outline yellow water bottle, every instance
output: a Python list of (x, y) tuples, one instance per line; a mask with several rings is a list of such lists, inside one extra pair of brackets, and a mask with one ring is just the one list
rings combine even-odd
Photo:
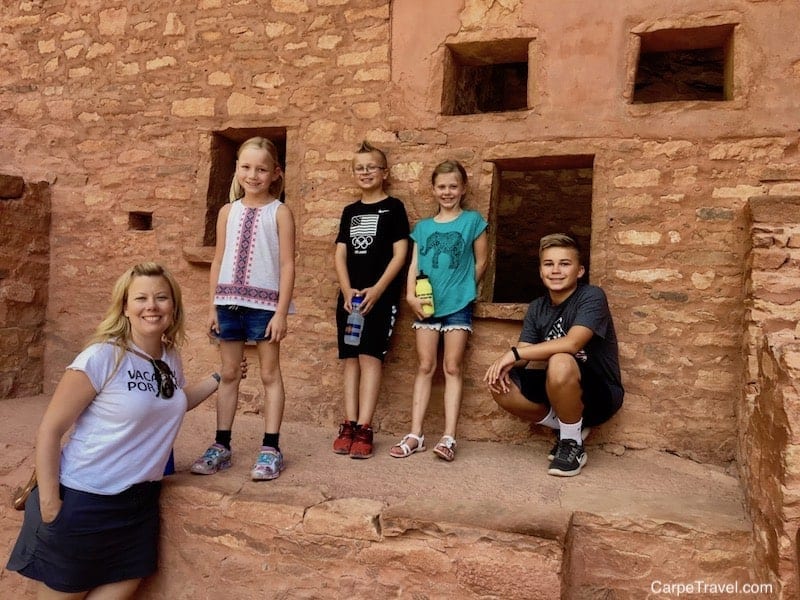
[(422, 272), (416, 277), (415, 296), (421, 300), (428, 303), (422, 305), (423, 311), (425, 315), (430, 316), (434, 314), (433, 292), (429, 277)]

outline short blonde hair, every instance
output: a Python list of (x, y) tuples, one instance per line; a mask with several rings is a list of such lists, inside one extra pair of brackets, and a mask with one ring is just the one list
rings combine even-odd
[(381, 159), (383, 163), (384, 168), (388, 167), (388, 163), (386, 155), (382, 150), (374, 146), (364, 139), (354, 154), (377, 154)]
[(563, 233), (553, 233), (542, 237), (540, 241), (539, 250), (539, 255), (546, 249), (553, 247), (570, 248), (576, 252), (580, 263), (581, 255), (581, 250), (575, 239), (568, 235)]

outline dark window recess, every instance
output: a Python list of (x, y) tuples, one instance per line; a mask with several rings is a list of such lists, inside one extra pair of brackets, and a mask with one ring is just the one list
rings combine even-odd
[(528, 47), (531, 40), (526, 38), (500, 41), (449, 45), (445, 60), (442, 113), (446, 115), (462, 115), (523, 110), (528, 108)]
[(204, 239), (204, 245), (213, 247), (216, 243), (216, 225), (217, 215), (221, 207), (228, 203), (231, 183), (235, 172), (236, 154), (240, 145), (249, 138), (258, 136), (268, 138), (275, 144), (278, 151), (280, 163), (285, 172), (286, 142), (286, 129), (281, 127), (262, 128), (230, 129), (213, 133), (211, 144), (211, 165), (209, 173)]
[(583, 280), (588, 281), (590, 260), (593, 160), (593, 155), (574, 155), (501, 160), (496, 161), (498, 183), (490, 212), (490, 221), (493, 225), (495, 250), (493, 274), (492, 301), (498, 303), (527, 303), (546, 292), (539, 276), (538, 249), (540, 238), (551, 233), (566, 233), (575, 238), (581, 248), (582, 259), (586, 272)]
[(641, 34), (641, 46), (637, 64), (633, 98), (633, 103), (649, 103), (673, 101), (723, 101), (732, 99), (732, 55), (733, 25), (689, 29), (665, 30)]
[(153, 229), (152, 222), (152, 212), (147, 212), (131, 211), (128, 215), (128, 229), (134, 231), (149, 231)]

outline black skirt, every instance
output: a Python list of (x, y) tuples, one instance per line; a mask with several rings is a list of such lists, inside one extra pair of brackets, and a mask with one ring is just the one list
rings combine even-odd
[(160, 482), (145, 482), (134, 486), (116, 495), (101, 495), (84, 492), (61, 486), (62, 507), (54, 521), (44, 524), (41, 519), (38, 487), (32, 491), (26, 503), (24, 522), (6, 568), (43, 583), (53, 590), (70, 593), (87, 591), (102, 585), (149, 576), (156, 571), (160, 520), (159, 509)]

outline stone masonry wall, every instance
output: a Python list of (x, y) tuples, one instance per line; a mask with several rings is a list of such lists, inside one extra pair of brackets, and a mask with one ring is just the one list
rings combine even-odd
[(799, 589), (797, 532), (799, 524), (800, 470), (797, 459), (800, 437), (798, 430), (800, 398), (800, 330), (798, 326), (800, 295), (797, 285), (800, 275), (800, 196), (755, 198), (750, 202), (752, 246), (748, 284), (750, 292), (746, 321), (748, 328), (744, 349), (747, 362), (748, 381), (737, 414), (739, 426), (739, 463), (750, 512), (756, 535), (756, 564), (763, 570), (761, 580), (779, 579), (785, 598), (797, 597)]
[[(586, 4), (566, 10), (556, 0), (437, 0), (435, 8), (421, 0), (306, 0), (157, 2), (22, 0), (4, 7), (0, 20), (0, 162), (9, 173), (52, 181), (53, 218), (45, 381), (50, 390), (101, 314), (113, 280), (133, 261), (157, 257), (180, 277), (189, 307), (191, 343), (184, 353), (189, 376), (206, 373), (217, 364), (216, 348), (206, 342), (207, 249), (203, 247), (212, 133), (251, 128), (283, 128), (286, 132), (286, 199), (298, 222), (296, 308), (282, 352), (288, 398), (286, 418), (332, 425), (341, 418), (341, 377), (335, 349), (333, 243), (341, 208), (355, 197), (348, 161), (363, 137), (386, 149), (391, 163), (390, 192), (405, 200), (412, 222), (434, 212), (427, 179), (434, 164), (447, 157), (462, 160), (471, 175), (470, 206), (489, 216), (497, 162), (592, 154), (591, 281), (606, 287), (620, 337), (626, 404), (621, 414), (593, 435), (593, 441), (667, 450), (704, 461), (726, 463), (734, 458), (736, 443), (735, 401), (742, 383), (741, 345), (747, 198), (767, 193), (763, 173), (796, 161), (800, 50), (793, 26), (799, 13), (795, 2), (719, 0), (701, 8), (687, 0)], [(730, 102), (630, 103), (639, 35), (650, 30), (729, 25), (733, 32)], [(497, 44), (499, 40), (528, 40), (528, 110), (457, 116), (442, 116), (448, 45)], [(516, 338), (524, 305), (498, 305), (481, 301), (467, 358), (460, 437), (517, 441), (530, 436), (528, 428), (495, 407), (480, 380), (488, 364)], [(402, 434), (409, 428), (415, 345), (407, 311), (401, 315), (385, 374), (375, 427)], [(433, 436), (442, 426), (441, 381), (436, 386), (426, 429)], [(243, 389), (242, 410), (258, 410), (261, 392), (255, 377)], [(151, 214), (152, 230), (129, 227), (130, 212)], [(537, 277), (534, 265), (519, 276)]]
[(0, 399), (5, 398), (41, 394), (44, 375), (45, 325), (49, 268), (50, 191), (47, 182), (27, 183), (20, 177), (0, 174), (0, 262)]

